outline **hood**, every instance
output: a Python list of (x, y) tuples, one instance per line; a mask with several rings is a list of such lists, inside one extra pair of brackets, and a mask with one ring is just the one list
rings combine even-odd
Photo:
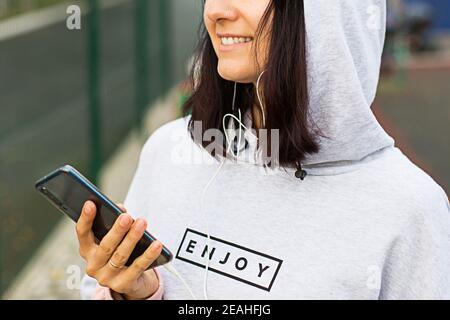
[(320, 138), (321, 151), (308, 157), (304, 163), (309, 164), (342, 161), (357, 161), (381, 149), (394, 145), (394, 140), (385, 132), (376, 119), (371, 109), (376, 94), (379, 78), (381, 58), (384, 44), (386, 20), (386, 0), (305, 0), (305, 16), (307, 37), (311, 119), (330, 139)]
[[(385, 36), (386, 14), (386, 0), (304, 0), (307, 40), (309, 92), (310, 96), (310, 125), (318, 127), (326, 138), (319, 136), (320, 152), (308, 156), (302, 164), (306, 168), (318, 167), (324, 168), (332, 166), (346, 167), (358, 162), (379, 151), (394, 146), (394, 141), (379, 124), (371, 109), (376, 94), (379, 77), (381, 58)], [(247, 112), (243, 123), (251, 124), (251, 112)], [(245, 157), (248, 161), (248, 155), (243, 154), (239, 158)]]

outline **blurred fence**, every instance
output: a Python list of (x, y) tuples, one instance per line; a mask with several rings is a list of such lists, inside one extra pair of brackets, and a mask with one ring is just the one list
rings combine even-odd
[(68, 0), (0, 0), (0, 19), (13, 16), (22, 13), (39, 9), (48, 6), (67, 1)]
[[(33, 11), (29, 19), (24, 15), (18, 15), (17, 19), (31, 27), (35, 20), (53, 22), (14, 36), (0, 38), (0, 128), (0, 295), (61, 217), (34, 191), (33, 182), (44, 174), (65, 163), (71, 163), (95, 181), (102, 164), (113, 152), (131, 128), (138, 126), (146, 107), (186, 76), (186, 63), (192, 54), (196, 39), (196, 30), (201, 17), (198, 0), (104, 0), (52, 1), (0, 0), (1, 17), (10, 16), (14, 21), (16, 13), (49, 5), (49, 10)], [(82, 10), (82, 30), (69, 30), (66, 26), (66, 4), (78, 4)], [(51, 8), (56, 8), (57, 19), (45, 15)], [(0, 20), (0, 34), (3, 25)]]

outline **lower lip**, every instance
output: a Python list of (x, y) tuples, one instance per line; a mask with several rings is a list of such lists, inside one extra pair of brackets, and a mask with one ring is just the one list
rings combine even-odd
[(225, 45), (221, 43), (220, 44), (220, 51), (225, 51), (223, 52), (230, 51), (241, 48), (251, 43), (253, 40), (252, 41), (240, 43), (234, 43), (231, 45)]

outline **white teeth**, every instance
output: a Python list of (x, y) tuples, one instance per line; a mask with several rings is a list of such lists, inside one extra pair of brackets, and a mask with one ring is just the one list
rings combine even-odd
[(248, 37), (244, 38), (245, 37), (222, 37), (221, 39), (221, 43), (224, 45), (230, 45), (242, 43), (248, 42), (252, 41), (252, 38)]

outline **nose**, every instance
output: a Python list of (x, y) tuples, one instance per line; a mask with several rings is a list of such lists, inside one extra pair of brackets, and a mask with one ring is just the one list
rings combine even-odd
[[(204, 13), (205, 18), (209, 19), (210, 21), (215, 23), (224, 20), (229, 20), (233, 21), (237, 19), (238, 15), (236, 8), (233, 4), (234, 0), (206, 0), (205, 4)], [(242, 0), (237, 0), (240, 1)]]

